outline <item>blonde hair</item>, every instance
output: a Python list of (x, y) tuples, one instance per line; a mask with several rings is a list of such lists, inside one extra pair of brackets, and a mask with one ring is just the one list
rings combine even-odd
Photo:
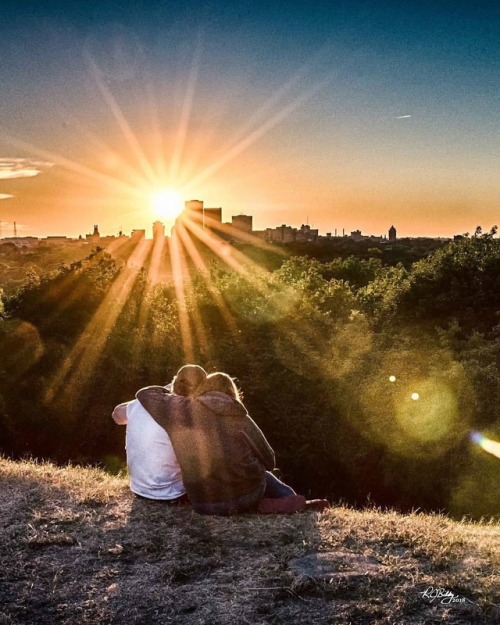
[(233, 379), (228, 374), (221, 372), (215, 372), (208, 375), (202, 386), (202, 393), (211, 392), (219, 392), (227, 394), (237, 401), (241, 403), (242, 396)]
[(172, 392), (177, 395), (191, 396), (195, 396), (200, 393), (199, 389), (206, 379), (207, 375), (204, 369), (197, 365), (189, 364), (181, 367), (172, 381)]

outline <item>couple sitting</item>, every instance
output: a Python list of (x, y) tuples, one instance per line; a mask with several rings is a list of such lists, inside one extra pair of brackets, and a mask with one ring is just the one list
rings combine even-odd
[(127, 425), (126, 438), (127, 461), (131, 490), (140, 497), (177, 503), (189, 502), (199, 514), (226, 515), (254, 511), (262, 513), (292, 513), (309, 508), (322, 509), (329, 505), (326, 500), (308, 501), (278, 479), (272, 472), (275, 468), (275, 454), (262, 432), (247, 413), (233, 380), (226, 373), (213, 373), (209, 375), (198, 365), (186, 365), (180, 369), (168, 387), (152, 386), (139, 390), (135, 400), (117, 406), (112, 415), (116, 424)]

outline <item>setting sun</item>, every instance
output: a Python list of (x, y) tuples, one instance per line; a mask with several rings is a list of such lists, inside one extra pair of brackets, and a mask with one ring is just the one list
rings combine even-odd
[(172, 189), (162, 189), (151, 194), (151, 209), (157, 218), (171, 221), (175, 220), (177, 216), (181, 213), (184, 207), (183, 197), (180, 192)]

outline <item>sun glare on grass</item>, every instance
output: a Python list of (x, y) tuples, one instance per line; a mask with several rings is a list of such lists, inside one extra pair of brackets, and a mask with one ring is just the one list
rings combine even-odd
[(180, 192), (173, 189), (161, 189), (151, 194), (151, 208), (156, 218), (173, 222), (183, 210), (184, 206), (183, 198)]

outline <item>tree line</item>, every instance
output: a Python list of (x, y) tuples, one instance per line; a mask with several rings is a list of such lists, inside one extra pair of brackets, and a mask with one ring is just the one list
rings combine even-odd
[(210, 370), (224, 370), (237, 378), (246, 406), (275, 449), (285, 480), (305, 494), (362, 505), (369, 501), (402, 509), (446, 510), (456, 515), (487, 516), (499, 513), (498, 461), (470, 441), (471, 430), (500, 441), (500, 242), (494, 230), (484, 233), (479, 229), (473, 235), (440, 247), (416, 262), (386, 264), (380, 255), (348, 256), (325, 260), (303, 256), (275, 259), (272, 268), (247, 264), (241, 272), (215, 261), (203, 272), (193, 267), (181, 290), (173, 284), (150, 284), (146, 269), (131, 271), (127, 264), (101, 250), (42, 276), (33, 275), (16, 293), (0, 300), (0, 445), (3, 452), (18, 457), (27, 454), (63, 462), (98, 463), (112, 470), (124, 466), (124, 432), (112, 424), (109, 416), (114, 405), (131, 398), (140, 386), (165, 383), (188, 359)]

